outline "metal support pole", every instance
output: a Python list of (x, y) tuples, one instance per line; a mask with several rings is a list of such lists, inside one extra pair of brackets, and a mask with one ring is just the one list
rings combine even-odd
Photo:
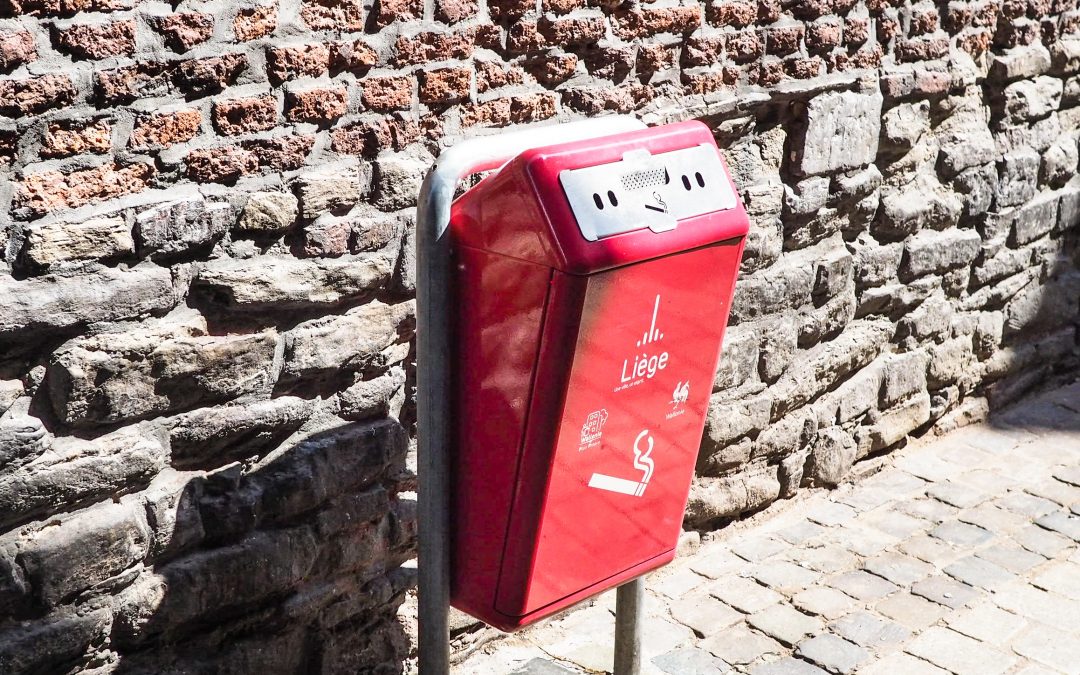
[(638, 130), (647, 126), (633, 117), (613, 116), (542, 127), (464, 141), (443, 152), (422, 185), (418, 201), (416, 229), (417, 263), (417, 384), (418, 488), (418, 667), (421, 675), (446, 675), (449, 671), (449, 644), (448, 621), (450, 574), (450, 461), (447, 453), (451, 443), (450, 410), (450, 328), (453, 309), (450, 305), (450, 245), (446, 234), (450, 221), (450, 210), (457, 184), (470, 174), (497, 168), (529, 148)]
[(639, 675), (641, 654), (641, 633), (640, 628), (644, 602), (644, 579), (639, 577), (618, 587), (616, 593), (614, 662), (614, 675)]

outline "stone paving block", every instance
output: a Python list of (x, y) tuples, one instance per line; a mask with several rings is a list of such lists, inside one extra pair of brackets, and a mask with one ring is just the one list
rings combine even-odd
[(1043, 666), (1039, 664), (1032, 663), (1009, 675), (1061, 675), (1061, 671)]
[(852, 520), (856, 515), (856, 511), (849, 506), (830, 501), (825, 501), (811, 507), (806, 513), (806, 517), (813, 522), (826, 527), (835, 526)]
[[(960, 475), (959, 482), (968, 484), (991, 496), (1001, 495), (1020, 486), (1020, 482), (1014, 478), (995, 471), (983, 469), (977, 469)], [(972, 462), (971, 465), (978, 465), (978, 462)]]
[(971, 604), (982, 597), (981, 592), (969, 586), (943, 575), (936, 575), (925, 580), (918, 582), (912, 586), (912, 593), (942, 605), (955, 609)]
[(740, 577), (735, 577), (718, 581), (709, 587), (709, 593), (731, 606), (745, 613), (752, 613), (760, 611), (773, 604), (784, 599), (780, 594), (759, 584), (752, 580)]
[(807, 549), (797, 549), (788, 552), (788, 558), (799, 564), (823, 573), (833, 573), (847, 571), (855, 568), (859, 562), (858, 558), (849, 551), (836, 544), (829, 543)]
[(997, 454), (1009, 453), (1022, 443), (1029, 443), (1037, 438), (1033, 433), (1022, 429), (1010, 429), (987, 425), (972, 425), (949, 435), (949, 441), (956, 443), (961, 443)]
[(789, 546), (786, 542), (766, 536), (758, 536), (750, 537), (731, 546), (731, 551), (745, 560), (752, 562), (760, 562), (787, 550)]
[(860, 675), (949, 675), (949, 671), (944, 670), (924, 660), (903, 652), (897, 652), (886, 656), (860, 669)]
[(973, 556), (967, 556), (944, 568), (944, 572), (950, 576), (971, 586), (986, 589), (995, 588), (1015, 578), (1015, 574), (1004, 569), (995, 564), (981, 558)]
[(960, 547), (974, 547), (985, 543), (994, 537), (992, 533), (973, 525), (962, 523), (958, 521), (947, 521), (939, 525), (930, 531), (930, 535)]
[(1053, 473), (1053, 477), (1060, 481), (1071, 485), (1075, 487), (1080, 487), (1080, 467), (1076, 466), (1068, 466), (1056, 469)]
[(912, 631), (920, 631), (928, 626), (936, 623), (950, 611), (938, 604), (918, 596), (905, 593), (897, 593), (877, 603), (874, 608), (878, 612)]
[(721, 675), (730, 671), (730, 665), (712, 655), (707, 651), (693, 647), (685, 647), (676, 649), (653, 658), (652, 663), (661, 671), (670, 675)]
[(839, 618), (856, 607), (856, 601), (849, 596), (835, 589), (820, 586), (816, 586), (800, 592), (791, 598), (791, 602), (802, 611), (821, 616), (828, 620)]
[(578, 671), (571, 670), (549, 660), (540, 658), (534, 658), (526, 663), (524, 667), (518, 670), (513, 671), (512, 675), (561, 675), (572, 674)]
[(864, 561), (864, 568), (868, 571), (891, 582), (900, 586), (909, 586), (913, 583), (927, 577), (935, 571), (934, 567), (911, 556), (897, 552), (889, 551)]
[(899, 510), (912, 516), (934, 523), (940, 523), (953, 518), (959, 513), (959, 509), (936, 499), (927, 498), (923, 499), (909, 500), (896, 504)]
[(747, 619), (748, 623), (763, 633), (788, 646), (792, 646), (806, 636), (815, 634), (821, 630), (822, 624), (820, 619), (802, 613), (786, 604), (775, 604), (760, 612), (750, 615)]
[(966, 469), (944, 461), (928, 453), (901, 456), (895, 463), (896, 467), (926, 481), (933, 483), (950, 479), (963, 473)]
[(788, 657), (775, 661), (757, 665), (750, 670), (750, 675), (826, 675), (827, 672), (805, 661), (795, 658)]
[(614, 618), (611, 613), (596, 606), (592, 606), (581, 611), (569, 614), (565, 619), (544, 626), (529, 638), (548, 654), (558, 660), (574, 664), (588, 671), (609, 671), (613, 668), (614, 652), (613, 641), (609, 639), (596, 640), (597, 635), (612, 636), (614, 629)]
[(928, 536), (918, 536), (899, 544), (899, 549), (906, 553), (938, 567), (942, 567), (959, 558), (963, 554), (959, 549), (944, 541), (927, 535)]
[(847, 549), (860, 556), (872, 556), (896, 544), (901, 538), (890, 535), (876, 529), (861, 526), (861, 524), (850, 524), (834, 530), (830, 536)]
[(662, 574), (655, 574), (649, 578), (649, 588), (656, 591), (670, 598), (675, 599), (681, 597), (705, 583), (707, 579), (688, 568), (679, 567)]
[(975, 506), (987, 500), (991, 496), (981, 491), (958, 482), (950, 481), (944, 481), (930, 486), (927, 490), (927, 495), (945, 503), (963, 509)]
[(670, 651), (678, 647), (693, 641), (695, 637), (693, 631), (687, 627), (660, 616), (647, 616), (644, 621), (647, 630), (643, 630), (641, 643), (643, 658), (647, 659)]
[(1023, 529), (1031, 522), (1027, 517), (986, 504), (974, 508), (962, 510), (957, 517), (959, 521), (980, 527), (995, 534), (1008, 534)]
[(825, 634), (807, 640), (799, 644), (795, 654), (831, 672), (844, 674), (855, 672), (859, 665), (868, 660), (870, 656), (866, 650), (832, 634)]
[(860, 517), (860, 522), (866, 525), (897, 539), (905, 539), (930, 528), (930, 523), (921, 519), (896, 511), (887, 510), (868, 513)]
[(745, 561), (731, 553), (722, 543), (716, 542), (703, 546), (693, 557), (689, 563), (690, 569), (702, 575), (713, 579), (717, 579), (739, 571), (745, 567)]
[(908, 645), (906, 651), (941, 667), (959, 674), (997, 675), (1008, 671), (1016, 662), (1015, 658), (988, 645), (946, 628), (934, 626), (929, 628)]
[(673, 602), (670, 607), (670, 611), (672, 618), (691, 629), (700, 636), (707, 637), (742, 620), (743, 614), (711, 596), (698, 592)]
[(1039, 626), (1030, 628), (1013, 640), (1012, 647), (1015, 652), (1065, 673), (1080, 673), (1080, 642), (1074, 633), (1067, 633), (1053, 627)]
[(827, 532), (826, 528), (820, 526), (807, 520), (803, 520), (798, 523), (783, 529), (777, 531), (775, 534), (788, 543), (794, 545), (800, 545), (805, 543), (810, 540), (820, 536)]
[(1080, 517), (1074, 514), (1059, 511), (1041, 517), (1034, 522), (1043, 528), (1057, 532), (1075, 541), (1080, 542)]
[(908, 629), (896, 623), (886, 620), (864, 611), (860, 611), (849, 614), (829, 625), (830, 631), (860, 646), (880, 651), (886, 651), (896, 648), (911, 638), (912, 634)]
[(826, 584), (843, 592), (858, 600), (869, 601), (880, 599), (898, 590), (896, 585), (880, 577), (861, 570), (856, 570), (831, 577), (826, 580)]
[(1070, 626), (1080, 626), (1080, 602), (1049, 592), (1038, 589), (1023, 582), (1016, 582), (1000, 589), (993, 595), (993, 602), (1003, 609), (1049, 625)]
[(1003, 568), (1015, 573), (1025, 572), (1040, 564), (1046, 562), (1046, 558), (1040, 555), (1013, 544), (994, 544), (976, 552), (976, 556), (989, 561)]
[(775, 590), (789, 595), (812, 585), (821, 577), (820, 573), (786, 560), (776, 560), (759, 564), (751, 570), (751, 576), (759, 582)]
[(1075, 545), (1071, 540), (1059, 534), (1035, 525), (1031, 525), (1016, 533), (1010, 535), (1013, 540), (1024, 548), (1049, 558), (1056, 558)]
[(922, 493), (927, 485), (926, 481), (896, 467), (885, 468), (885, 469), (866, 480), (864, 487), (877, 493), (886, 494), (893, 500), (900, 501), (905, 500), (915, 494)]
[(1001, 609), (988, 602), (982, 602), (970, 608), (959, 611), (946, 617), (946, 623), (952, 629), (963, 634), (981, 641), (1004, 646), (1012, 636), (1016, 634), (1027, 625), (1027, 621), (1019, 616)]
[(1032, 583), (1038, 587), (1080, 602), (1080, 565), (1070, 562), (1058, 562), (1049, 566), (1043, 571), (1032, 579)]
[(863, 486), (851, 490), (843, 494), (836, 497), (836, 501), (853, 508), (860, 513), (873, 510), (892, 501), (893, 497), (888, 491), (877, 489), (872, 486)]
[(707, 650), (711, 653), (729, 664), (736, 665), (748, 664), (767, 654), (780, 655), (785, 653), (784, 647), (773, 639), (750, 630), (744, 624), (740, 624), (699, 643), (700, 647)]
[(1025, 491), (1036, 496), (1044, 498), (1054, 502), (1064, 507), (1069, 507), (1080, 502), (1080, 489), (1056, 480), (1049, 479), (1042, 482), (1031, 485), (1025, 485)]
[[(939, 458), (956, 465), (969, 468), (992, 465), (995, 459), (995, 454), (972, 446), (946, 443), (944, 448), (938, 454)], [(970, 472), (966, 470), (962, 477), (966, 477)]]
[(1060, 509), (1059, 505), (1049, 500), (1022, 492), (1014, 492), (993, 501), (995, 505), (1012, 512), (1034, 519)]

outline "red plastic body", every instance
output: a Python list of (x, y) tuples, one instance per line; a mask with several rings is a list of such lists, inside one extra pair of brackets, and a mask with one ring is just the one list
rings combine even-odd
[(748, 223), (743, 205), (680, 221), (676, 229), (661, 233), (643, 229), (589, 242), (582, 236), (559, 182), (559, 172), (618, 161), (628, 151), (644, 147), (654, 154), (714, 142), (706, 126), (693, 121), (616, 136), (526, 151), (460, 197), (452, 206), (451, 231), (455, 267), (453, 509), (452, 604), (502, 630), (514, 630), (671, 561), (674, 556)]

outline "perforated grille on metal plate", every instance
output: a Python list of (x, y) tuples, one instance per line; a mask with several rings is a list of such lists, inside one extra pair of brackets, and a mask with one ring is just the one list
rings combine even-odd
[(664, 167), (633, 172), (625, 174), (620, 178), (623, 188), (627, 190), (634, 190), (666, 184), (667, 182), (667, 172)]

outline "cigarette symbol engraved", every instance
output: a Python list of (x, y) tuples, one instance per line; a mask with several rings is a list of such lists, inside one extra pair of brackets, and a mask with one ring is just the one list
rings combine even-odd
[[(654, 447), (654, 440), (647, 430), (643, 430), (637, 437), (634, 443), (634, 468), (642, 472), (641, 481), (635, 481), (599, 473), (593, 473), (587, 486), (594, 488), (632, 496), (643, 496), (655, 468), (654, 462), (650, 455)], [(647, 442), (647, 447), (643, 451), (640, 447), (643, 439)]]

